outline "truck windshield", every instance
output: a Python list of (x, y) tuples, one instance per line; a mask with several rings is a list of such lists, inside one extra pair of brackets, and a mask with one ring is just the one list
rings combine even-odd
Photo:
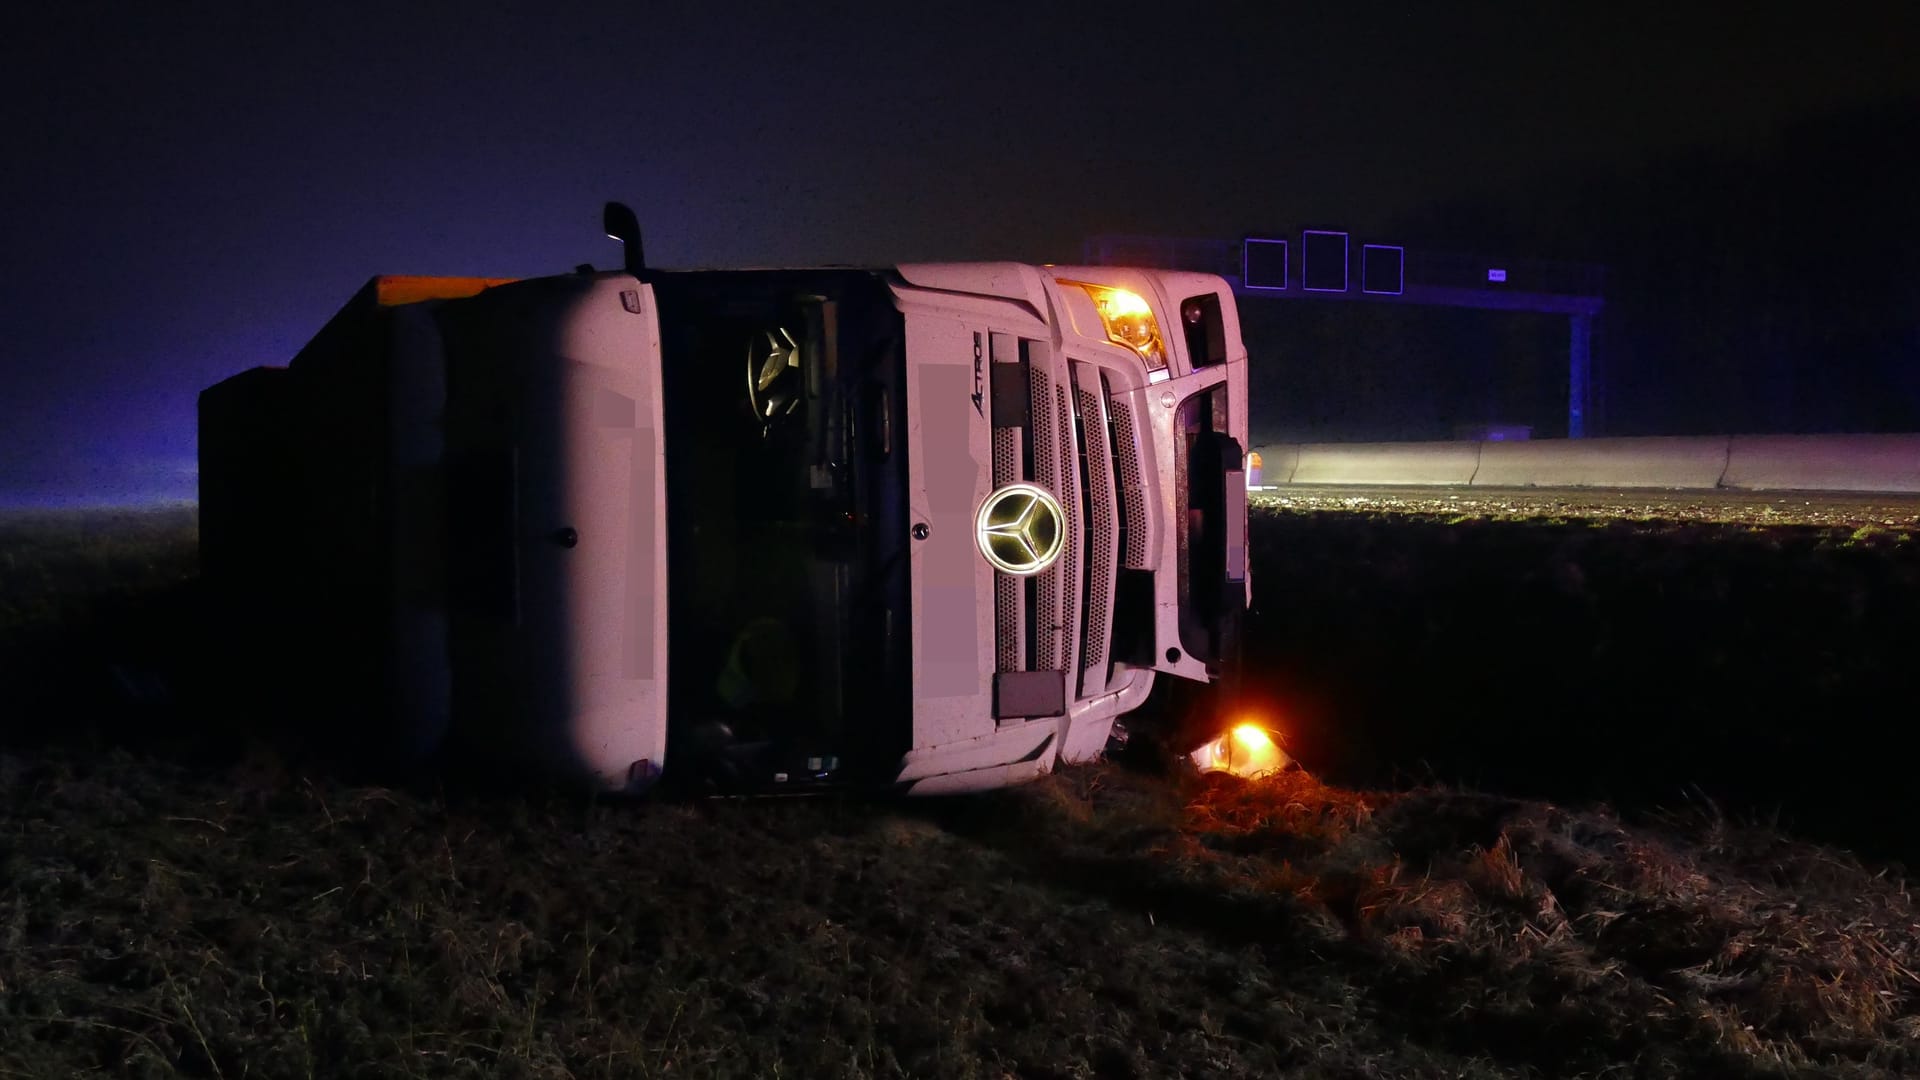
[(655, 284), (663, 339), (669, 550), (670, 757), (727, 786), (792, 785), (860, 778), (904, 749), (906, 593), (904, 455), (894, 448), (904, 367), (901, 322), (881, 281), (862, 271), (671, 274)]

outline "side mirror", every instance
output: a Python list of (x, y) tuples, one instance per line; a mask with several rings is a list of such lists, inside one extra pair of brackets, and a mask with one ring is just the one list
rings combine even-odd
[(637, 278), (645, 280), (646, 271), (640, 226), (636, 215), (632, 209), (622, 203), (611, 201), (605, 204), (603, 211), (603, 228), (609, 238), (620, 241), (624, 249), (624, 268)]

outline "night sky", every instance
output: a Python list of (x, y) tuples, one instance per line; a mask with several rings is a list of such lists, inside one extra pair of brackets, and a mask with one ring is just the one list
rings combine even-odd
[(1759, 17), (1744, 4), (1623, 5), (1477, 4), (1210, 5), (621, 4), (433, 5), (74, 5), (10, 20), (0, 41), (0, 104), (9, 150), (0, 166), (5, 286), (0, 308), (0, 502), (191, 498), (196, 392), (256, 363), (283, 363), (362, 282), (378, 272), (530, 276), (618, 260), (597, 229), (601, 201), (621, 197), (641, 212), (651, 262), (669, 266), (999, 257), (1070, 261), (1087, 235), (1111, 232), (1233, 237), (1255, 230), (1331, 224), (1369, 231), (1434, 220), (1447, 208), (1549, 190), (1569, 176), (1628, 177), (1674, 155), (1759, 153), (1787, 130), (1920, 96), (1920, 4), (1782, 5)]

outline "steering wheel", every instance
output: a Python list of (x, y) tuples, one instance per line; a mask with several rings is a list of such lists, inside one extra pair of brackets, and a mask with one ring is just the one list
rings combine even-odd
[(747, 376), (748, 402), (766, 435), (779, 418), (789, 414), (801, 404), (804, 389), (804, 379), (801, 367), (801, 350), (793, 335), (783, 327), (777, 327), (750, 338), (747, 351)]

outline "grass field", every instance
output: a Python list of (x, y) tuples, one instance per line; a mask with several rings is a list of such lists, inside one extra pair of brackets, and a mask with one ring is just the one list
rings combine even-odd
[[(930, 805), (838, 799), (629, 804), (480, 789), (457, 776), (394, 787), (367, 784), (193, 725), (194, 688), (216, 666), (194, 651), (192, 517), (0, 521), (0, 688), (13, 703), (0, 746), (0, 1076), (736, 1076), (740, 1077), (1907, 1076), (1920, 1073), (1920, 921), (1903, 875), (1696, 803), (1667, 815), (1635, 796), (1617, 810), (1576, 798), (1559, 804), (1434, 784), (1338, 786), (1322, 781), (1447, 766), (1434, 747), (1485, 744), (1550, 722), (1557, 698), (1520, 717), (1504, 712), (1542, 680), (1410, 723), (1388, 710), (1446, 673), (1454, 634), (1522, 614), (1608, 647), (1623, 680), (1656, 671), (1627, 635), (1661, 610), (1646, 592), (1710, 595), (1699, 574), (1748, 559), (1817, 612), (1860, 574), (1897, 590), (1908, 558), (1893, 538), (1845, 548), (1845, 537), (1594, 529), (1590, 526), (1303, 515), (1264, 515), (1255, 527), (1263, 597), (1251, 644), (1268, 696), (1312, 768), (1261, 781), (1149, 776), (1110, 765), (1073, 769), (1010, 793)], [(1640, 788), (1613, 758), (1571, 761), (1544, 735), (1485, 772), (1519, 768), (1532, 792)], [(1891, 660), (1826, 674), (1828, 687), (1867, 702)], [(1552, 554), (1581, 568), (1584, 601), (1571, 605)], [(1739, 626), (1725, 603), (1698, 614), (1709, 630)], [(1363, 684), (1366, 661), (1411, 675)], [(1475, 584), (1505, 582), (1482, 607), (1466, 602)], [(1882, 629), (1870, 598), (1858, 641)]]
[(1258, 517), (1254, 535), (1256, 609), (1247, 635), (1250, 690), (1283, 719), (1297, 752), (1331, 780), (1366, 785), (1434, 777), (1515, 794), (1640, 806), (1712, 800), (1737, 816), (1775, 818), (1799, 832), (1876, 854), (1920, 861), (1920, 839), (1910, 829), (1909, 777), (1920, 754), (1920, 726), (1911, 721), (1920, 683), (1911, 643), (1920, 640), (1920, 545), (1911, 526), (1575, 516), (1332, 511), (1268, 511)]

